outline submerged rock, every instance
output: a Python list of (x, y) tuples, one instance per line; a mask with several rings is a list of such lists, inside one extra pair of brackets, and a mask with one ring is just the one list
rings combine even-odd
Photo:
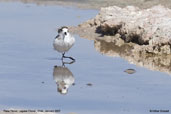
[(136, 72), (134, 69), (127, 69), (123, 72), (129, 73), (127, 74), (132, 74)]
[[(113, 36), (109, 39), (118, 43), (118, 40), (122, 39), (125, 43), (133, 43), (136, 45), (132, 45), (134, 49), (135, 50), (131, 50), (135, 52), (158, 54), (158, 55), (167, 54), (171, 54), (171, 9), (169, 9), (159, 5), (160, 6), (155, 6), (149, 9), (140, 9), (137, 7), (132, 6), (128, 6), (124, 8), (119, 8), (121, 7), (114, 6), (103, 8), (102, 7), (99, 13), (96, 17), (81, 24), (77, 27), (72, 27), (71, 30), (72, 31), (76, 33), (80, 34), (81, 37), (83, 37), (91, 39), (101, 38), (106, 39), (108, 40), (108, 36)], [(122, 41), (121, 44), (117, 44), (122, 46), (123, 42)]]
[(85, 84), (88, 86), (92, 86), (94, 84), (90, 83)]

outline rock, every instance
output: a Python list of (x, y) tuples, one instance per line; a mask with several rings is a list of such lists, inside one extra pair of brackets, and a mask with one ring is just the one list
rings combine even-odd
[(58, 5), (67, 6), (72, 7), (70, 6), (75, 6), (79, 8), (88, 9), (100, 9), (100, 8), (105, 6), (106, 7), (110, 5), (111, 6), (115, 5), (120, 7), (124, 7), (128, 5), (139, 6), (137, 7), (144, 8), (148, 8), (157, 4), (161, 4), (167, 7), (171, 8), (171, 4), (170, 0), (0, 0), (2, 2), (21, 2), (27, 4), (32, 4), (48, 6), (49, 5)]
[(88, 86), (92, 86), (94, 84), (90, 83), (85, 84)]
[(136, 72), (134, 69), (127, 69), (123, 72), (129, 73), (127, 74), (132, 74)]
[[(132, 51), (136, 52), (151, 53), (160, 55), (163, 54), (171, 54), (170, 48), (171, 42), (171, 9), (166, 8), (160, 5), (147, 9), (140, 9), (137, 7), (132, 6), (128, 6), (124, 8), (116, 7), (118, 6), (113, 6), (102, 8), (101, 9), (99, 13), (96, 17), (85, 22), (76, 27), (78, 31), (81, 30), (85, 30), (83, 37), (87, 38), (90, 33), (91, 35), (91, 39), (95, 39), (99, 37), (109, 40), (108, 36), (112, 36), (109, 41), (119, 43), (117, 42), (120, 38), (121, 39), (126, 43), (130, 43), (138, 44), (139, 48), (133, 48), (136, 49)], [(98, 36), (94, 34), (99, 34), (99, 36)], [(94, 35), (96, 37), (93, 37), (93, 33)], [(117, 37), (115, 36), (119, 36), (119, 38)], [(123, 44), (121, 41), (121, 45)], [(79, 33), (80, 35), (80, 32), (76, 32)]]

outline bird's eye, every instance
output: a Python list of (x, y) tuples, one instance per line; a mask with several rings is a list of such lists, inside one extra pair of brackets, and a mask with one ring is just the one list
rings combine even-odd
[(64, 32), (64, 35), (67, 35), (67, 32)]

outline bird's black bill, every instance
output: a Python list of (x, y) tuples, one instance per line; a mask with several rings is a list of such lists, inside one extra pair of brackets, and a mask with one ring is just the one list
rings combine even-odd
[(55, 39), (59, 37), (59, 36), (58, 34), (55, 38)]

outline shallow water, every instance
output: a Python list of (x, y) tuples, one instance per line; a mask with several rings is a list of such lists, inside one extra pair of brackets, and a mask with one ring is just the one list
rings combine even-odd
[[(171, 105), (171, 78), (168, 74), (156, 71), (152, 71), (147, 69), (130, 64), (125, 60), (119, 57), (108, 57), (96, 51), (94, 47), (94, 43), (95, 42), (80, 38), (76, 34), (76, 43), (72, 49), (66, 54), (75, 58), (76, 62), (70, 65), (64, 65), (67, 67), (68, 77), (74, 80), (75, 85), (71, 85), (68, 90), (68, 93), (64, 95), (60, 94), (57, 90), (57, 86), (53, 75), (55, 71), (58, 72), (58, 70), (55, 70), (54, 66), (61, 66), (62, 64), (60, 59), (61, 55), (54, 51), (52, 45), (53, 39), (56, 35), (56, 28), (65, 25), (76, 25), (96, 15), (99, 12), (95, 10), (82, 10), (74, 8), (70, 8), (57, 6), (37, 6), (33, 4), (9, 3), (0, 3), (0, 26), (0, 72), (0, 109), (16, 108), (17, 109), (60, 109), (62, 114), (65, 113), (74, 112), (84, 114), (93, 114), (97, 113), (102, 114), (111, 114), (115, 113), (119, 114), (128, 113), (132, 114), (145, 113), (149, 113), (149, 109), (157, 109), (155, 110), (165, 109), (169, 110)], [(135, 69), (137, 73), (131, 74), (124, 73), (124, 71), (130, 68)]]

